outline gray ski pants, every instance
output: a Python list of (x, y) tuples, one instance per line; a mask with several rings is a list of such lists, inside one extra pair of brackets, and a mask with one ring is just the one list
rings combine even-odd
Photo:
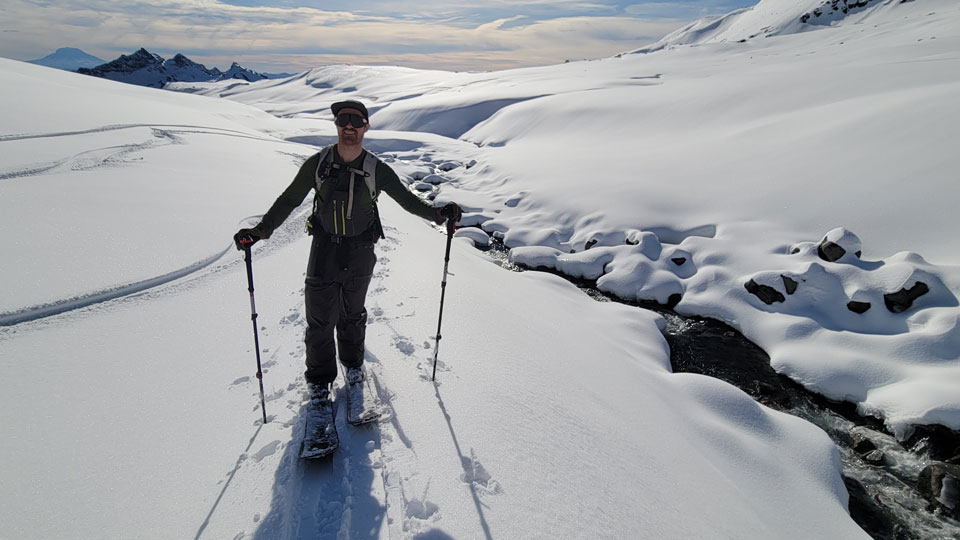
[(377, 258), (374, 252), (374, 243), (367, 236), (351, 239), (342, 239), (338, 244), (330, 235), (320, 232), (313, 237), (305, 285), (305, 300), (307, 327), (305, 334), (306, 356), (306, 379), (308, 383), (331, 384), (337, 378), (337, 351), (341, 362), (345, 367), (360, 367), (364, 359), (364, 344), (367, 316), (364, 305), (367, 292)]

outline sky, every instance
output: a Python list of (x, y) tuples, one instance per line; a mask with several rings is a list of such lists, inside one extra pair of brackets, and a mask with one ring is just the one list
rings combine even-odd
[(168, 59), (178, 52), (210, 67), (227, 68), (234, 60), (253, 70), (296, 72), (327, 64), (391, 65), (459, 71), (496, 70), (606, 57), (651, 43), (684, 24), (704, 16), (721, 14), (755, 4), (757, 0), (669, 0), (665, 1), (565, 0), (337, 0), (321, 2), (298, 0), (6, 0), (0, 3), (0, 56), (18, 60), (37, 60), (61, 47), (76, 47), (108, 61), (143, 47)]

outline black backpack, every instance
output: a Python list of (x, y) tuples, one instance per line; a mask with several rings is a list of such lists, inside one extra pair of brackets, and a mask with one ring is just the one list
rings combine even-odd
[[(354, 237), (367, 231), (373, 226), (374, 241), (384, 236), (376, 203), (379, 192), (376, 188), (376, 169), (380, 160), (371, 152), (366, 150), (361, 171), (343, 164), (335, 163), (333, 156), (334, 145), (326, 147), (320, 152), (316, 174), (316, 192), (313, 215), (308, 223), (308, 231), (312, 234), (314, 226), (319, 225), (320, 229), (336, 239)], [(361, 178), (369, 192), (372, 209), (355, 205), (355, 188)], [(350, 173), (347, 188), (343, 190), (340, 180), (344, 172)]]

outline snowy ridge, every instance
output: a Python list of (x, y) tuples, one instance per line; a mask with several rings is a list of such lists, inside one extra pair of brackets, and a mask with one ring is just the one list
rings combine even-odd
[(840, 24), (857, 24), (864, 19), (858, 15), (868, 10), (879, 11), (896, 10), (897, 5), (904, 3), (900, 0), (760, 0), (756, 5), (738, 10), (725, 15), (709, 17), (698, 20), (671, 33), (655, 43), (623, 54), (650, 53), (682, 45), (699, 45), (711, 43), (744, 42), (755, 38), (792, 34)]

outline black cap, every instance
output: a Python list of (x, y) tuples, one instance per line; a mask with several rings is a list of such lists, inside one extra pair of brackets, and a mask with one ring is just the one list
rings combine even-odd
[(350, 108), (360, 111), (362, 115), (365, 119), (369, 120), (368, 112), (365, 106), (358, 101), (350, 100), (337, 102), (331, 105), (331, 109), (335, 118), (339, 113), (341, 109)]

